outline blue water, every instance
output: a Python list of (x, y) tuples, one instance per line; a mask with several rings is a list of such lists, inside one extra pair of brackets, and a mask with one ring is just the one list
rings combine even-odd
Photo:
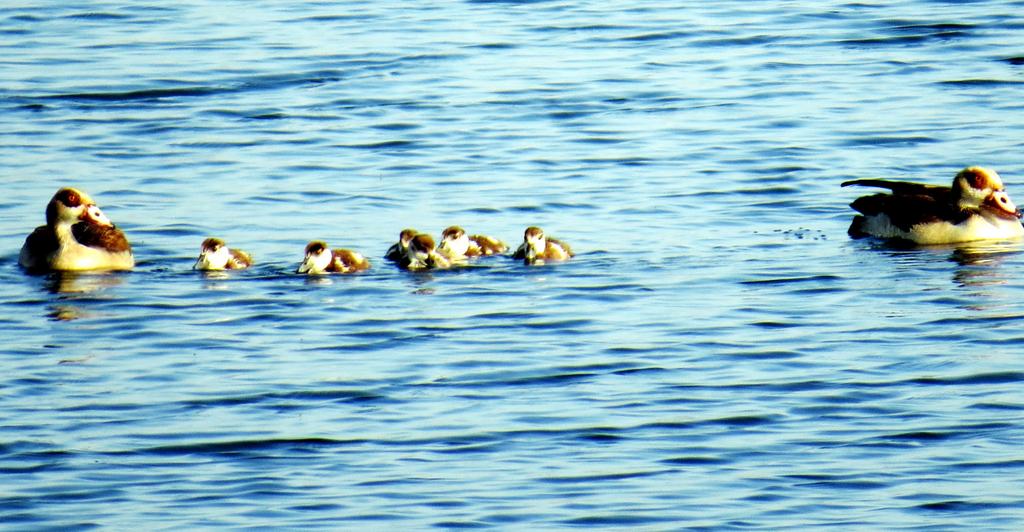
[[(416, 4), (405, 2), (85, 2), (0, 6), (0, 148), (4, 201), (0, 203), (0, 475), (0, 521), (9, 529), (296, 527), (355, 529), (502, 528), (782, 529), (826, 526), (878, 529), (1018, 529), (1024, 520), (1024, 243), (905, 250), (845, 237), (856, 192), (837, 186), (850, 177), (881, 177), (945, 183), (964, 165), (998, 169), (1017, 203), (1024, 203), (1024, 29), (1023, 2), (716, 2), (586, 2), (481, 0)], [(130, 237), (139, 265), (134, 272), (114, 275), (28, 276), (16, 266), (18, 250), (58, 186), (86, 189)], [(398, 271), (379, 258), (405, 226), (437, 234), (451, 223), (517, 243), (527, 225), (540, 225), (580, 253), (569, 263), (532, 268), (498, 257), (455, 271), (419, 275)], [(291, 274), (312, 238), (362, 251), (375, 262), (367, 274), (311, 280)], [(203, 275), (189, 270), (206, 236), (218, 236), (256, 256), (257, 268), (225, 275)]]

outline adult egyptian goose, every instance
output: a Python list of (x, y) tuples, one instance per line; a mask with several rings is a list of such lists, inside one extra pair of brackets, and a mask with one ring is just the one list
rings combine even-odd
[(876, 179), (862, 179), (843, 182), (841, 186), (868, 186), (888, 189), (892, 192), (859, 197), (850, 206), (861, 214), (854, 217), (847, 233), (853, 238), (874, 237), (909, 241), (918, 244), (945, 244), (990, 239), (1014, 239), (1024, 236), (1024, 227), (1020, 222), (1021, 213), (1010, 199), (998, 174), (990, 169), (974, 166), (963, 169), (957, 174), (950, 187)]
[(19, 264), (28, 271), (52, 271), (131, 270), (135, 263), (130, 245), (124, 233), (113, 224), (91, 198), (86, 193), (71, 187), (60, 188), (46, 207), (46, 225), (37, 227), (26, 239), (19, 255)]

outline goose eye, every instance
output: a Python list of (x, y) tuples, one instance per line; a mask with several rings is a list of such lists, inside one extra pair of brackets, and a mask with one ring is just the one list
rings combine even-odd
[(80, 196), (76, 192), (69, 190), (64, 191), (59, 199), (60, 201), (69, 207), (75, 207), (80, 206), (82, 202)]

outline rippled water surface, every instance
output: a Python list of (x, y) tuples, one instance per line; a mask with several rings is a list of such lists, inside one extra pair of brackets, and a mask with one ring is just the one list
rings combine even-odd
[[(854, 528), (1017, 529), (1024, 520), (1024, 248), (1019, 242), (906, 250), (846, 237), (854, 192), (837, 185), (856, 176), (947, 182), (958, 169), (974, 163), (998, 169), (1018, 203), (1024, 202), (1024, 15), (1023, 2), (682, 2), (477, 1), (434, 3), (346, 2), (6, 3), (0, 10), (0, 152), (5, 197), (0, 207), (0, 410), (0, 521), (14, 528), (219, 528), (229, 526), (404, 529), (472, 527), (787, 528), (832, 525)], [(132, 240), (139, 265), (131, 274), (29, 277), (16, 266), (18, 249), (62, 184), (88, 190)], [(437, 233), (451, 223), (517, 243), (527, 225), (539, 225), (580, 252), (570, 263), (528, 268), (501, 256), (433, 275), (398, 271), (379, 258), (404, 226)], [(291, 274), (312, 238), (363, 251), (375, 264), (365, 275), (311, 279)], [(202, 238), (215, 235), (256, 255), (258, 267), (226, 276), (191, 272)]]

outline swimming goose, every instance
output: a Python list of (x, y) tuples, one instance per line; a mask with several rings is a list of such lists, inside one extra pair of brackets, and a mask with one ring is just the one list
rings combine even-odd
[(574, 255), (571, 249), (567, 244), (553, 238), (547, 238), (540, 227), (531, 226), (524, 231), (524, 241), (514, 253), (512, 258), (524, 260), (528, 264), (542, 264), (546, 261), (566, 261)]
[(296, 273), (305, 274), (344, 273), (351, 273), (365, 270), (370, 268), (370, 263), (364, 256), (357, 252), (345, 249), (338, 249), (332, 250), (328, 248), (326, 243), (322, 241), (312, 241), (306, 246), (304, 260), (297, 269)]
[(843, 182), (841, 186), (867, 186), (889, 189), (891, 194), (881, 193), (859, 197), (850, 206), (861, 214), (855, 216), (847, 232), (852, 238), (874, 237), (904, 240), (919, 244), (944, 244), (989, 239), (1010, 239), (1024, 237), (1024, 227), (1020, 222), (1021, 213), (1010, 199), (998, 174), (990, 169), (974, 166), (963, 169), (957, 174), (950, 187), (876, 179), (862, 179)]
[(113, 224), (91, 198), (86, 193), (71, 187), (60, 188), (46, 207), (46, 225), (37, 227), (26, 239), (19, 255), (19, 264), (27, 270), (46, 271), (131, 270), (135, 263), (130, 245), (124, 233)]
[(413, 237), (408, 246), (406, 258), (399, 263), (401, 267), (411, 270), (434, 269), (445, 269), (452, 267), (452, 261), (446, 256), (435, 249), (435, 243), (433, 238), (429, 234), (421, 233)]
[(442, 231), (441, 241), (437, 249), (453, 260), (460, 260), (470, 257), (486, 256), (505, 252), (508, 248), (504, 243), (497, 239), (484, 235), (467, 235), (464, 229), (458, 226), (451, 226)]
[(408, 228), (401, 231), (399, 235), (399, 240), (388, 249), (385, 255), (385, 259), (394, 262), (400, 262), (406, 257), (409, 244), (413, 237), (419, 233), (414, 229)]
[(201, 245), (201, 252), (192, 269), (208, 271), (231, 269), (245, 269), (253, 264), (252, 257), (245, 251), (229, 248), (224, 241), (218, 238), (206, 238)]

